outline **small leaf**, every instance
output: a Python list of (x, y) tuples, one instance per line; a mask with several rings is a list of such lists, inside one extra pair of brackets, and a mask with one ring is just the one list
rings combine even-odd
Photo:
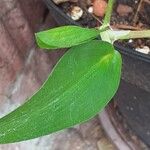
[(80, 45), (70, 49), (60, 60), (47, 80), (40, 90), (35, 94), (23, 105), (11, 113), (4, 117), (0, 119), (0, 143), (8, 143), (26, 140), (49, 134), (59, 130), (73, 126), (89, 119), (94, 116), (100, 111), (104, 108), (114, 95), (118, 87), (120, 79), (121, 71), (121, 57), (119, 53), (113, 49), (112, 45), (106, 42), (98, 41), (92, 41), (85, 44)]
[(39, 47), (44, 48), (42, 49), (47, 49), (48, 46), (49, 48), (50, 49), (54, 49), (58, 48), (54, 46), (50, 46), (41, 41), (39, 37), (37, 35), (36, 40), (38, 43)]
[(40, 48), (51, 49), (62, 48), (66, 48), (81, 44), (86, 42), (90, 41), (98, 36), (100, 31), (96, 30), (97, 29), (92, 29), (84, 28), (76, 26), (62, 26), (64, 27), (59, 27), (45, 31), (40, 32), (36, 33), (36, 40)]

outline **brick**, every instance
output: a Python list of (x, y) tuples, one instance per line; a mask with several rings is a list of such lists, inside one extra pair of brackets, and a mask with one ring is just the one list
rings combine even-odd
[(0, 21), (0, 54), (0, 86), (0, 94), (5, 94), (9, 87), (16, 78), (17, 75), (20, 71), (22, 67), (23, 63), (21, 59), (21, 55), (19, 53), (17, 48), (14, 44), (7, 31), (4, 26), (2, 22)]
[(0, 18), (6, 14), (15, 7), (15, 6), (17, 2), (17, 0), (0, 0)]
[(43, 24), (41, 29), (40, 27), (41, 31), (43, 27), (43, 31), (44, 30), (52, 28), (59, 26), (58, 25), (54, 19), (51, 15), (50, 12), (49, 12), (46, 17), (44, 23)]
[(34, 69), (36, 73), (36, 75), (39, 80), (39, 82), (40, 80), (42, 84), (43, 83), (47, 77), (47, 76), (53, 68), (63, 54), (65, 52), (62, 50), (60, 51), (46, 52), (43, 50), (37, 49), (36, 52), (37, 50), (36, 55), (34, 61)]
[[(13, 103), (17, 103), (18, 102), (22, 103), (29, 97), (39, 88), (42, 83), (41, 78), (44, 80), (48, 75), (48, 74), (51, 69), (51, 64), (49, 62), (47, 57), (41, 53), (40, 56), (38, 50), (32, 49), (31, 48), (30, 53), (26, 61), (26, 63), (24, 67), (24, 71), (22, 73), (16, 81), (13, 87), (12, 88), (11, 100)], [(38, 62), (38, 59), (43, 59), (44, 61), (40, 63), (43, 64), (43, 69), (39, 65), (37, 62)], [(47, 71), (43, 71), (43, 75), (38, 72), (40, 72), (39, 70), (45, 70)], [(49, 65), (49, 70), (48, 68)]]
[[(32, 70), (31, 69), (35, 72), (35, 75), (38, 80), (41, 84), (45, 81), (48, 75), (52, 69), (54, 64), (55, 64), (55, 62), (50, 60), (49, 55), (49, 54), (44, 52), (44, 51), (37, 48), (35, 51), (32, 61), (32, 67), (31, 65), (29, 66), (33, 68), (28, 68), (28, 70)], [(58, 56), (55, 56), (56, 60)]]
[(12, 89), (11, 101), (17, 103), (15, 102), (19, 102), (21, 103), (33, 94), (42, 84), (46, 79), (54, 66), (59, 58), (60, 58), (61, 54), (57, 52), (56, 51), (50, 54), (41, 50), (37, 48), (30, 50), (30, 53), (27, 59), (26, 63), (24, 67), (24, 70), (22, 74), (18, 79)]
[(20, 3), (23, 10), (26, 15), (26, 16), (30, 23), (32, 28), (34, 31), (35, 32), (37, 31), (39, 27), (43, 22), (43, 16), (45, 15), (46, 7), (43, 1), (39, 0), (19, 0)]
[(35, 93), (38, 88), (39, 90), (40, 84), (40, 83), (37, 78), (33, 70), (32, 70), (28, 72), (24, 74), (23, 74), (18, 78), (20, 78), (17, 83), (16, 85), (15, 83), (15, 88), (13, 85), (13, 90), (11, 94), (10, 99), (12, 103), (20, 103), (20, 104), (24, 103), (25, 100)]
[(15, 43), (24, 57), (25, 59), (25, 57), (28, 52), (28, 51), (33, 45), (34, 44), (33, 33), (26, 18), (25, 17), (23, 12), (20, 7), (19, 3), (17, 3), (16, 7), (13, 9), (2, 18), (4, 23), (4, 24)]

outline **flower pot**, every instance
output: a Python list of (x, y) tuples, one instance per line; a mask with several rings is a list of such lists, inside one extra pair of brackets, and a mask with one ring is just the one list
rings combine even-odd
[[(148, 100), (150, 96), (150, 66), (149, 68), (150, 62), (150, 56), (122, 46), (122, 45), (115, 43), (114, 45), (117, 50), (122, 54), (123, 62), (122, 77), (122, 81), (118, 92), (114, 99), (116, 99), (117, 110), (120, 112), (130, 129), (133, 130), (136, 135), (145, 143), (149, 146), (150, 146), (150, 116), (147, 114), (150, 114), (150, 104)], [(69, 17), (57, 6), (51, 1), (49, 0), (44, 0), (45, 3), (49, 9), (54, 18), (59, 25), (77, 25), (82, 26), (82, 25), (74, 21)], [(116, 110), (116, 108), (114, 107), (110, 107), (111, 110)], [(127, 110), (131, 108), (131, 111)], [(141, 120), (141, 125), (140, 123)]]
[(150, 103), (149, 99), (150, 93), (134, 85), (123, 80), (122, 80), (118, 91), (114, 98), (115, 101), (111, 102), (111, 104), (99, 115), (101, 122), (102, 125), (104, 129), (107, 134), (118, 148), (118, 149), (133, 150), (149, 149), (150, 145), (150, 125), (149, 127), (150, 121), (150, 116), (149, 118), (150, 110)]

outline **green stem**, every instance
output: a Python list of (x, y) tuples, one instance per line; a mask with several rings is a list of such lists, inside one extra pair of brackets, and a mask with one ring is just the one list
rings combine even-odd
[(124, 30), (118, 31), (110, 30), (110, 29), (103, 32), (100, 33), (102, 40), (112, 43), (117, 40), (124, 39), (128, 39), (143, 38), (150, 38), (150, 30), (136, 31)]
[(99, 30), (100, 33), (105, 31), (109, 30), (109, 26), (108, 25), (104, 25), (100, 27)]
[(110, 24), (110, 21), (113, 8), (113, 3), (114, 5), (115, 0), (108, 0), (108, 5), (106, 11), (105, 18), (104, 16), (104, 21), (103, 25), (107, 25)]
[(150, 30), (144, 30), (140, 31), (125, 31), (129, 33), (125, 35), (120, 37), (120, 39), (129, 39), (142, 38), (150, 38)]
[(150, 38), (150, 30), (135, 31), (126, 30), (118, 31), (113, 31), (109, 30), (110, 39), (114, 41), (120, 39), (128, 39), (143, 38)]

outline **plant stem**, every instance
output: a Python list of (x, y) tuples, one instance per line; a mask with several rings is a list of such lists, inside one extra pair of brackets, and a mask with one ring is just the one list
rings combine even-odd
[(114, 40), (123, 39), (128, 39), (143, 38), (150, 38), (150, 30), (135, 31), (125, 30), (127, 31), (121, 30), (123, 31), (109, 31), (111, 32), (110, 35)]
[(105, 31), (109, 30), (109, 26), (101, 26), (99, 29), (99, 31), (100, 33)]
[(117, 40), (124, 39), (128, 39), (143, 38), (150, 38), (150, 30), (136, 31), (126, 30), (122, 30), (118, 31), (112, 30), (109, 29), (109, 30), (104, 31), (100, 33), (101, 39), (104, 41), (108, 41), (106, 42), (112, 43)]
[(138, 7), (135, 14), (133, 19), (133, 23), (136, 24), (137, 23), (138, 15), (139, 12), (142, 6), (143, 2), (143, 0), (140, 0), (139, 5), (138, 3)]
[(104, 16), (104, 20), (103, 23), (104, 21), (103, 25), (107, 25), (110, 24), (110, 21), (113, 8), (113, 3), (114, 5), (115, 0), (108, 0), (108, 5), (106, 11), (105, 18)]

